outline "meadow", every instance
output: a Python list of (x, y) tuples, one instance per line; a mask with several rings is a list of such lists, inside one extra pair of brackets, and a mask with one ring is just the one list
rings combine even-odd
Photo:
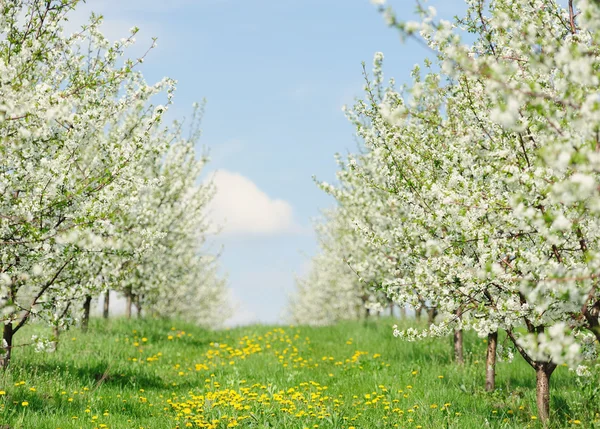
[[(517, 356), (512, 363), (500, 362), (497, 368), (497, 390), (493, 393), (484, 392), (485, 340), (469, 334), (465, 339), (465, 365), (459, 368), (453, 363), (451, 338), (408, 343), (392, 337), (392, 325), (399, 320), (383, 319), (366, 322), (347, 322), (328, 327), (254, 326), (218, 331), (207, 331), (182, 322), (159, 320), (92, 320), (88, 333), (74, 330), (64, 333), (56, 353), (36, 353), (32, 347), (15, 348), (10, 369), (0, 375), (0, 429), (18, 429), (132, 428), (139, 429), (186, 428), (373, 428), (504, 428), (543, 427), (535, 415), (534, 372)], [(558, 367), (552, 378), (552, 427), (600, 427), (600, 402), (579, 386), (575, 374), (566, 367)], [(42, 328), (32, 325), (27, 334), (39, 333)]]

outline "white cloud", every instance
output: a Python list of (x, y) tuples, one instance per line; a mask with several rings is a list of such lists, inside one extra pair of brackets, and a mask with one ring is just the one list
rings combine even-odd
[(211, 178), (216, 188), (216, 194), (209, 206), (209, 217), (211, 221), (222, 227), (221, 232), (225, 234), (246, 235), (292, 233), (300, 230), (293, 220), (292, 206), (284, 200), (270, 198), (266, 193), (261, 190), (249, 179), (238, 173), (222, 170), (213, 174)]

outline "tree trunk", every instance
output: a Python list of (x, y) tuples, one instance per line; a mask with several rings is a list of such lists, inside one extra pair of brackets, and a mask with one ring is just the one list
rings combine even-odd
[(459, 365), (464, 365), (463, 340), (463, 333), (462, 329), (454, 329), (454, 351), (456, 363)]
[(432, 325), (433, 324), (438, 313), (437, 309), (436, 307), (432, 307), (428, 309), (428, 325)]
[(56, 351), (58, 350), (60, 331), (58, 325), (54, 325), (56, 326), (53, 326), (53, 338), (54, 350)]
[(141, 318), (142, 310), (141, 299), (139, 295), (136, 298), (136, 303), (137, 317), (138, 319)]
[(393, 319), (394, 315), (395, 317), (394, 312), (394, 303), (390, 303), (389, 306), (390, 311), (390, 315)]
[(404, 306), (400, 306), (400, 317), (401, 319), (405, 319), (406, 317), (406, 307)]
[(109, 317), (109, 313), (110, 295), (110, 291), (111, 290), (107, 289), (105, 294), (103, 308), (103, 317), (104, 319), (108, 319)]
[(421, 319), (422, 312), (423, 308), (424, 307), (420, 306), (416, 308), (415, 309), (415, 318), (418, 323)]
[(536, 363), (536, 400), (538, 411), (538, 417), (545, 425), (548, 423), (550, 415), (550, 378), (557, 364), (549, 363)]
[(130, 319), (131, 318), (132, 310), (132, 297), (131, 293), (127, 293), (126, 296), (126, 315), (127, 319)]
[[(545, 427), (549, 423), (550, 411), (550, 378), (557, 365), (551, 362), (539, 361), (534, 360), (519, 344), (514, 334), (511, 330), (506, 330), (507, 334), (519, 352), (527, 362), (536, 372), (536, 402), (538, 410), (538, 417)], [(544, 326), (534, 326), (526, 317), (525, 319), (529, 332), (539, 334), (544, 332)]]
[(3, 341), (0, 345), (0, 366), (3, 370), (7, 369), (10, 362), (12, 351), (13, 338), (14, 334), (12, 322), (4, 325), (3, 334)]
[(89, 324), (89, 323), (91, 304), (92, 299), (91, 295), (87, 295), (84, 302), (83, 307), (82, 329), (83, 332), (87, 332)]
[(368, 301), (368, 295), (364, 294), (360, 297), (360, 298), (362, 302), (363, 320), (365, 320), (365, 321), (369, 318), (370, 314), (370, 310), (366, 305)]
[(498, 331), (488, 334), (486, 361), (485, 391), (491, 392), (495, 390), (495, 372), (497, 349)]

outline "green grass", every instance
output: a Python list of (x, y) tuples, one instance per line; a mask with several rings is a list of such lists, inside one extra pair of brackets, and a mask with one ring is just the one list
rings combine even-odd
[[(491, 394), (483, 391), (485, 346), (483, 340), (469, 334), (465, 337), (466, 365), (458, 369), (452, 362), (451, 338), (409, 343), (393, 338), (391, 325), (397, 321), (384, 319), (368, 323), (350, 322), (324, 328), (254, 326), (214, 332), (205, 331), (184, 323), (155, 320), (116, 320), (93, 320), (87, 335), (75, 330), (64, 333), (58, 351), (51, 354), (37, 353), (29, 347), (15, 349), (10, 369), (0, 379), (0, 429), (138, 428), (229, 427), (251, 428), (473, 428), (490, 427), (507, 428), (542, 427), (535, 419), (534, 372), (519, 357), (512, 363), (499, 363), (497, 370), (497, 391)], [(592, 402), (576, 383), (575, 376), (564, 367), (558, 367), (552, 378), (552, 427), (600, 428), (600, 404)], [(32, 327), (15, 341), (22, 344), (38, 328)]]

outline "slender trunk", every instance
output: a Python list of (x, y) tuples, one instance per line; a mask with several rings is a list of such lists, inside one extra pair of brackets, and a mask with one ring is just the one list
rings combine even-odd
[(58, 350), (59, 338), (60, 334), (60, 330), (57, 324), (56, 326), (53, 326), (53, 339), (54, 349), (55, 351)]
[(431, 325), (433, 324), (438, 313), (437, 309), (436, 307), (432, 307), (428, 309), (428, 324)]
[(394, 313), (394, 305), (395, 304), (391, 303), (389, 305), (390, 312), (390, 316), (393, 318), (395, 316)]
[(360, 297), (360, 298), (362, 302), (362, 306), (363, 320), (365, 320), (365, 321), (369, 318), (370, 312), (370, 310), (366, 305), (368, 301), (368, 295), (364, 294)]
[(3, 341), (0, 345), (0, 366), (3, 370), (7, 369), (10, 362), (12, 351), (13, 338), (14, 334), (12, 322), (4, 325), (3, 332)]
[(108, 319), (109, 315), (110, 294), (110, 290), (108, 289), (107, 289), (104, 297), (103, 312), (103, 317), (104, 319)]
[(415, 309), (415, 317), (417, 322), (419, 322), (421, 319), (422, 312), (423, 308), (424, 307), (420, 306)]
[(141, 318), (142, 308), (141, 299), (139, 295), (136, 298), (136, 303), (137, 317), (138, 319)]
[(454, 351), (456, 363), (459, 365), (464, 365), (463, 340), (463, 333), (462, 329), (454, 329)]
[(536, 363), (536, 400), (538, 411), (538, 417), (544, 424), (548, 423), (550, 415), (550, 379), (553, 372), (557, 365), (550, 363)]
[(498, 332), (496, 330), (495, 332), (488, 334), (487, 343), (486, 365), (485, 388), (486, 391), (490, 392), (495, 390), (495, 371), (497, 351)]
[(91, 304), (92, 299), (91, 295), (87, 295), (84, 302), (83, 307), (82, 329), (83, 332), (87, 332), (89, 324), (89, 323)]
[(126, 295), (126, 315), (127, 319), (130, 319), (131, 318), (132, 310), (132, 294), (128, 292)]
[(364, 313), (363, 311), (364, 316), (362, 320), (363, 322), (363, 326), (368, 326), (370, 317), (371, 316), (371, 312), (369, 308), (364, 307), (364, 303), (363, 306)]

